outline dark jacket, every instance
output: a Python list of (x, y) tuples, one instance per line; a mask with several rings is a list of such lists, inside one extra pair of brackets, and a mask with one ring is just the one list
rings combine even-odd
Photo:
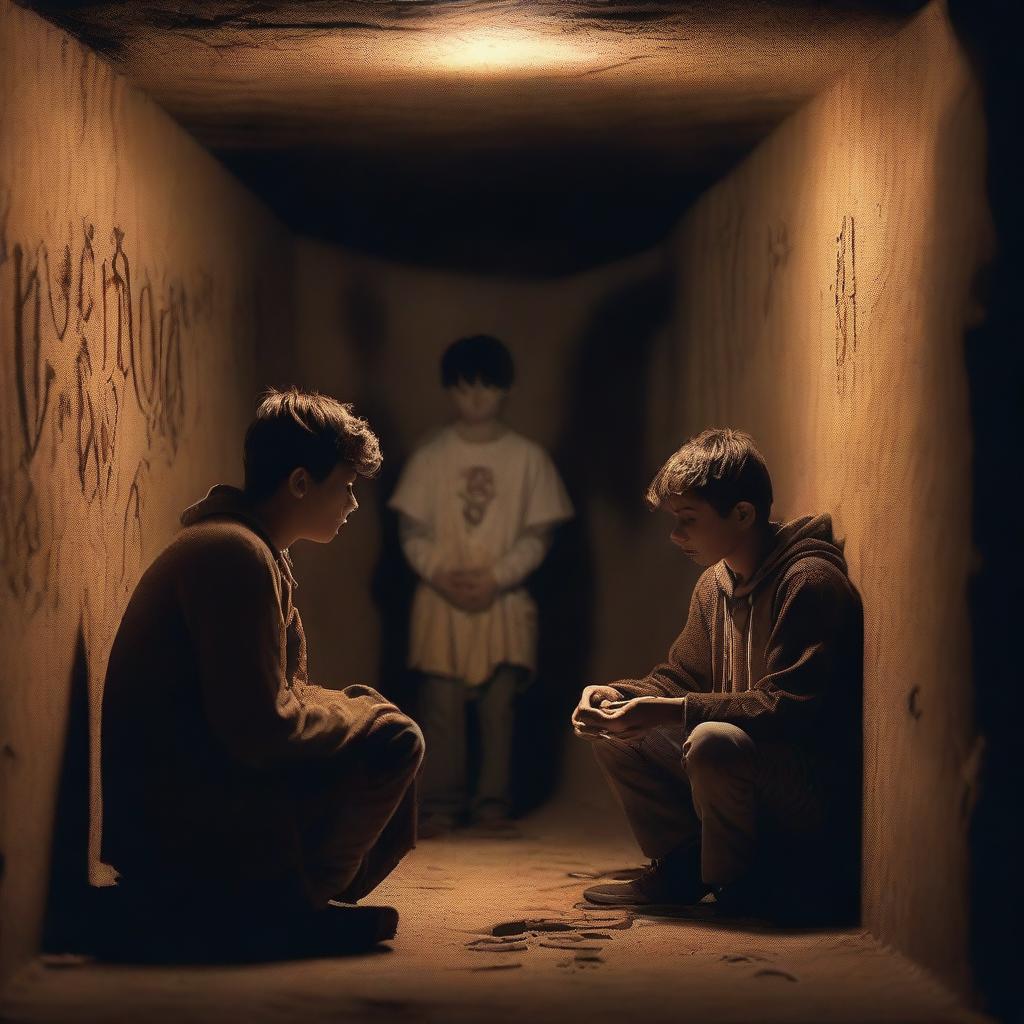
[(216, 874), (246, 872), (261, 878), (289, 872), (298, 847), (293, 797), (284, 782), (289, 767), (305, 763), (318, 769), (369, 730), (381, 697), (372, 692), (353, 698), (307, 683), (305, 634), (293, 598), (295, 584), (287, 552), (277, 550), (238, 489), (221, 485), (182, 515), (183, 530), (147, 570), (134, 591), (114, 641), (106, 673), (101, 738), (104, 815), (102, 857), (122, 872), (146, 874), (163, 870)]

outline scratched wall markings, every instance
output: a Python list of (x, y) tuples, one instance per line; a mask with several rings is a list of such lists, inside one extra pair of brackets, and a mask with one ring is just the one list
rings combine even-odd
[(854, 216), (844, 216), (840, 232), (836, 238), (836, 264), (834, 290), (835, 322), (835, 355), (837, 392), (842, 396), (856, 385), (856, 360), (858, 344), (857, 321), (856, 232)]

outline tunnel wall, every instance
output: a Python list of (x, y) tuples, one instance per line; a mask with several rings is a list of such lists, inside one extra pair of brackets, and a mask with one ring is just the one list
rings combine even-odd
[(963, 332), (982, 313), (972, 289), (990, 242), (984, 195), (984, 131), (978, 92), (941, 7), (933, 4), (861, 66), (787, 120), (744, 163), (702, 197), (679, 228), (673, 246), (678, 294), (672, 341), (679, 352), (680, 436), (710, 425), (735, 425), (753, 432), (775, 477), (777, 518), (831, 511), (865, 605), (865, 785), (863, 915), (869, 929), (963, 989), (966, 985), (967, 833), (980, 752), (973, 726), (967, 585), (971, 567), (971, 442)]
[[(94, 758), (99, 692), (113, 631), (140, 572), (174, 533), (180, 510), (218, 480), (240, 481), (240, 438), (252, 411), (260, 352), (280, 340), (290, 296), (290, 240), (280, 227), (182, 130), (89, 51), (35, 16), (0, 0), (0, 651), (0, 849), (4, 867), (0, 884), (0, 977), (38, 950), (49, 890), (56, 884), (63, 897), (86, 877), (87, 760)], [(71, 838), (58, 840), (52, 866), (49, 852), (55, 827)], [(99, 807), (94, 785), (91, 799), (94, 821)]]

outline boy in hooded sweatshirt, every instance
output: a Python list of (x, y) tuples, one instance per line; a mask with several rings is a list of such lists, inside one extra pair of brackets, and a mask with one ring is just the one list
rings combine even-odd
[(351, 907), (394, 868), (415, 841), (414, 779), (423, 756), (423, 739), (415, 723), (374, 690), (358, 684), (336, 691), (312, 685), (306, 677), (306, 642), (294, 597), (296, 585), (288, 550), (296, 540), (330, 543), (358, 505), (353, 491), (357, 476), (374, 476), (382, 462), (378, 440), (366, 422), (333, 398), (292, 389), (266, 394), (245, 437), (245, 488), (218, 485), (180, 517), (184, 528), (142, 576), (122, 617), (107, 667), (102, 716), (103, 856), (122, 876), (118, 889), (133, 907), (160, 907), (162, 932), (169, 914), (179, 924), (199, 913), (206, 923), (194, 933), (214, 943), (225, 921), (247, 939), (260, 931), (329, 949), (333, 939), (371, 942), (394, 935), (398, 916), (392, 908)]
[(588, 901), (601, 904), (694, 904), (713, 891), (719, 904), (737, 912), (782, 909), (776, 899), (799, 903), (800, 888), (847, 910), (856, 884), (858, 858), (863, 612), (828, 516), (802, 517), (784, 525), (768, 520), (773, 498), (769, 469), (748, 434), (724, 429), (705, 431), (682, 446), (657, 473), (645, 497), (650, 507), (669, 511), (676, 522), (670, 540), (705, 569), (694, 589), (685, 625), (663, 663), (642, 678), (586, 687), (572, 718), (576, 734), (593, 741), (595, 753), (650, 864), (632, 881), (595, 885), (585, 891)]

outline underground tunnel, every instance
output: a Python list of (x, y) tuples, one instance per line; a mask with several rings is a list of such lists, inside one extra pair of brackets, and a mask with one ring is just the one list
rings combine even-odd
[[(968, 1021), (1024, 1019), (1011, 928), (1020, 896), (1011, 640), (1020, 609), (1012, 475), (1022, 407), (1015, 305), (1019, 203), (1012, 160), (1017, 29), (1008, 3), (951, 1), (375, 0), (191, 3), (0, 0), (0, 1016), (9, 1021), (554, 1021)], [(171, 869), (210, 832), (264, 854), (285, 793), (300, 787), (308, 836), (329, 831), (334, 805), (318, 761), (231, 760), (259, 730), (244, 672), (266, 651), (299, 674), (285, 689), (300, 723), (280, 749), (319, 749), (333, 708), (379, 701), (365, 728), (427, 747), (373, 832), (378, 846), (418, 817), (420, 838), (364, 895), (357, 874), (331, 893), (398, 911), (397, 933), (358, 950), (320, 947), (237, 874), (236, 907), (250, 934), (243, 955), (203, 923), (178, 946), (166, 938), (185, 905), (216, 903), (225, 888), (163, 889), (143, 910), (123, 911), (131, 872), (108, 858), (114, 839), (172, 814), (168, 803), (121, 804), (163, 742), (208, 801), (203, 824), (173, 831)], [(697, 785), (697, 740), (732, 728), (764, 758), (779, 725), (843, 706), (842, 724), (818, 746), (851, 780), (848, 802), (825, 789), (823, 838), (753, 855), (763, 878), (817, 853), (768, 911), (708, 867), (709, 811), (686, 843), (654, 854), (600, 751), (622, 748), (615, 703), (579, 716), (583, 687), (616, 684), (648, 725), (630, 751), (670, 742), (676, 793)], [(203, 553), (202, 624), (152, 649), (137, 598), (210, 515), (274, 575), (281, 650), (226, 607), (259, 589)], [(358, 442), (326, 477), (293, 459), (249, 518), (216, 511), (220, 500), (252, 501), (260, 438), (247, 430), (269, 388), (300, 447), (314, 434), (289, 401), (315, 392), (351, 404), (371, 434), (329, 405)], [(852, 642), (819, 673), (827, 699), (779, 683), (833, 647), (832, 591), (762, 600), (754, 587), (792, 525), (829, 515), (829, 539), (799, 534), (839, 576)], [(769, 501), (701, 505), (734, 544), (701, 561), (684, 501), (724, 485), (720, 460), (695, 484), (672, 484), (701, 450), (683, 443), (723, 427), (745, 462), (770, 468)], [(164, 712), (159, 681), (235, 629), (234, 704)], [(326, 534), (289, 528), (340, 469), (356, 495)], [(680, 851), (695, 857), (696, 896), (627, 900)], [(446, 508), (471, 553), (450, 571), (426, 551), (425, 508)], [(149, 666), (125, 690), (132, 742), (120, 743), (112, 682), (132, 647)], [(476, 449), (457, 491), (435, 500), (449, 452)], [(257, 788), (227, 799), (206, 774), (215, 758)], [(458, 804), (443, 804), (437, 751), (452, 751)], [(801, 768), (780, 790), (803, 799), (821, 776)], [(481, 538), (500, 515), (518, 524), (492, 552)], [(838, 902), (807, 880), (818, 871), (845, 878)], [(689, 660), (696, 635), (708, 638), (708, 684)], [(348, 812), (344, 836), (369, 833), (365, 813)], [(782, 617), (796, 635), (814, 635), (790, 658)], [(165, 634), (180, 604), (152, 605)], [(346, 801), (372, 783), (345, 774)], [(833, 695), (855, 664), (848, 705)]]

